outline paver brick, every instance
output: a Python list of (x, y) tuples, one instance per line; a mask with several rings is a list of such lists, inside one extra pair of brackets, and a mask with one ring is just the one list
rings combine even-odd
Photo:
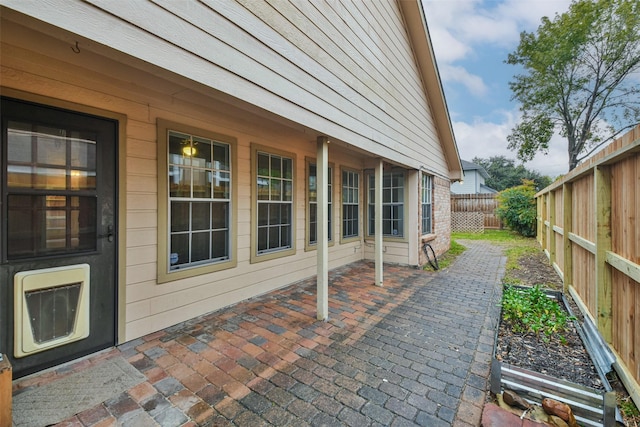
[[(80, 413), (73, 422), (96, 422), (107, 425), (133, 425), (134, 421), (144, 425), (241, 425), (354, 425), (391, 426), (414, 425), (469, 427), (479, 425), (486, 396), (487, 380), (494, 342), (493, 327), (499, 315), (500, 278), (504, 271), (504, 260), (499, 249), (485, 243), (472, 242), (458, 261), (443, 275), (395, 265), (384, 265), (385, 287), (373, 287), (374, 266), (369, 262), (358, 262), (330, 272), (330, 317), (328, 322), (316, 321), (315, 278), (309, 279), (127, 343), (113, 350), (112, 356), (121, 355), (149, 379), (118, 398), (110, 399), (105, 406)], [(75, 369), (69, 366), (40, 380), (43, 384)], [(40, 384), (30, 379), (21, 388)]]

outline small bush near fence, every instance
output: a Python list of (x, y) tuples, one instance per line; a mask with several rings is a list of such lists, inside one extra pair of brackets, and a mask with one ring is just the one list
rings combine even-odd
[(537, 216), (535, 196), (536, 192), (533, 181), (523, 180), (523, 184), (518, 186), (507, 189), (499, 193), (498, 198), (499, 204), (496, 213), (510, 229), (526, 237), (532, 237), (536, 235), (536, 216)]

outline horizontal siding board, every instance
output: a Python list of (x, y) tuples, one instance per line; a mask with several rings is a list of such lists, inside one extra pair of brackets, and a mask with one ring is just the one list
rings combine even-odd
[[(185, 40), (180, 31), (175, 31), (166, 37), (179, 37), (171, 40), (181, 46), (172, 45), (158, 35), (171, 23), (172, 28), (188, 29), (184, 24), (177, 25), (178, 17), (168, 18), (166, 25), (143, 29), (146, 23), (137, 23), (143, 27), (127, 24), (116, 16), (124, 16), (132, 21), (131, 15), (142, 13), (147, 21), (157, 22), (152, 14), (147, 14), (149, 3), (119, 3), (113, 7), (111, 2), (93, 2), (94, 7), (86, 3), (64, 2), (57, 0), (45, 0), (36, 11), (21, 7), (20, 1), (8, 0), (10, 7), (21, 10), (92, 39), (188, 78), (252, 103), (269, 111), (273, 111), (311, 128), (318, 129), (336, 138), (352, 143), (357, 146), (375, 152), (393, 161), (417, 167), (427, 164), (445, 176), (449, 172), (437, 161), (433, 161), (423, 155), (415, 158), (396, 148), (386, 146), (391, 144), (378, 129), (366, 126), (356, 121), (350, 121), (333, 107), (322, 104), (318, 105), (300, 100), (294, 102), (281, 96), (282, 92), (273, 92), (272, 86), (291, 87), (271, 73), (255, 73), (261, 84), (252, 83), (236, 74), (205, 59), (200, 55), (185, 51), (182, 47), (192, 45), (197, 39), (192, 31)], [(205, 38), (207, 47), (216, 41)], [(82, 15), (84, 20), (79, 21), (74, 17)], [(423, 137), (420, 142), (431, 139)], [(421, 149), (427, 148), (419, 145)]]
[[(361, 52), (369, 47), (371, 43), (369, 36), (362, 40), (354, 33), (348, 34), (351, 29), (351, 25), (338, 25), (344, 22), (340, 16), (325, 16), (313, 12), (317, 11), (327, 14), (330, 10), (328, 3), (310, 2), (295, 2), (301, 12), (307, 14), (310, 21), (316, 23), (318, 31), (323, 31), (325, 35), (326, 52), (344, 64), (344, 68), (351, 73), (355, 70), (360, 70), (355, 76), (366, 75), (371, 76), (377, 84), (374, 88), (375, 96), (383, 100), (384, 110), (388, 114), (389, 118), (400, 125), (404, 123), (407, 130), (403, 133), (409, 138), (421, 137), (415, 132), (429, 127), (430, 123), (425, 120), (429, 116), (424, 114), (420, 117), (419, 112), (428, 112), (428, 106), (424, 98), (424, 92), (413, 57), (408, 49), (408, 42), (405, 29), (397, 25), (393, 27), (398, 31), (386, 31), (380, 39), (385, 40), (393, 36), (399, 31), (405, 35), (403, 44), (390, 49), (384, 43), (376, 49), (383, 54), (384, 61), (379, 61), (377, 67), (367, 62), (367, 56)], [(352, 4), (350, 9), (356, 11), (367, 6), (365, 2)], [(395, 52), (406, 50), (408, 55), (401, 58), (396, 56)], [(406, 83), (406, 77), (414, 77), (411, 85)], [(406, 68), (398, 68), (400, 64), (404, 64)], [(356, 64), (343, 62), (351, 60)], [(414, 108), (421, 104), (424, 108)], [(387, 92), (387, 96), (379, 95)], [(432, 147), (424, 147), (427, 151)], [(344, 55), (339, 55), (341, 50)], [(346, 48), (352, 45), (352, 49)], [(395, 12), (399, 12), (396, 7)]]
[[(312, 55), (314, 59), (321, 62), (324, 67), (319, 71), (324, 72), (328, 69), (337, 74), (340, 69), (346, 71), (338, 75), (341, 79), (352, 86), (356, 92), (364, 94), (365, 98), (375, 99), (377, 104), (386, 106), (389, 98), (378, 95), (384, 92), (384, 86), (392, 87), (385, 82), (385, 86), (376, 83), (376, 77), (366, 80), (376, 86), (368, 90), (361, 85), (357, 85), (351, 70), (362, 70), (362, 64), (366, 64), (366, 58), (358, 56), (353, 60), (354, 52), (349, 50), (349, 55), (344, 55), (337, 58), (333, 56), (338, 48), (336, 42), (328, 35), (322, 38), (318, 36), (325, 26), (330, 26), (331, 22), (325, 22), (325, 25), (318, 25), (314, 40), (307, 38), (308, 29), (305, 33), (305, 25), (310, 25), (305, 16), (301, 16), (292, 12), (286, 16), (289, 20), (279, 19), (280, 25), (293, 27), (292, 21), (298, 24), (294, 29), (278, 28), (276, 23), (270, 23), (282, 34), (286, 35), (296, 30), (295, 35), (289, 35), (290, 39), (303, 51)], [(248, 0), (247, 4), (261, 20), (271, 19), (276, 20), (278, 14), (273, 10), (264, 10), (265, 7)], [(313, 7), (317, 7), (317, 3), (295, 3), (299, 8), (306, 4), (305, 10)], [(422, 87), (414, 88), (406, 93), (411, 95), (422, 92)], [(406, 98), (397, 101), (398, 108), (406, 108)], [(420, 149), (418, 155), (424, 156), (424, 151), (429, 151), (431, 147), (427, 146)], [(282, 12), (284, 3), (278, 1), (279, 12)], [(348, 45), (351, 41), (344, 39), (340, 46)], [(319, 39), (325, 43), (318, 47)], [(409, 108), (410, 111), (419, 111), (419, 109)], [(327, 45), (332, 45), (333, 49), (328, 50)], [(335, 66), (338, 59), (343, 61), (336, 64), (340, 67)], [(425, 140), (422, 135), (420, 141)], [(413, 127), (417, 130), (422, 127)], [(332, 36), (337, 35), (332, 32)], [(361, 75), (364, 73), (355, 73)]]
[[(114, 53), (95, 43), (96, 51), (88, 48), (81, 53), (97, 62), (78, 67), (86, 56), (67, 55), (65, 60), (56, 59), (58, 52), (70, 50), (66, 40), (56, 39), (46, 45), (51, 50), (33, 52), (34, 61), (26, 59), (42, 34), (30, 29), (26, 40), (3, 39), (2, 44), (20, 52), (20, 57), (13, 58), (2, 53), (3, 85), (67, 101), (112, 111), (128, 116), (122, 148), (127, 157), (121, 166), (127, 168), (121, 189), (125, 190), (126, 254), (123, 266), (126, 304), (121, 312), (128, 313), (125, 340), (154, 331), (160, 325), (166, 326), (313, 275), (316, 268), (316, 251), (304, 252), (305, 220), (305, 179), (304, 158), (316, 156), (316, 145), (302, 126), (283, 126), (281, 122), (218, 94), (195, 92), (193, 83), (157, 69), (161, 77), (149, 75), (150, 83), (144, 79), (150, 67), (139, 61), (119, 63), (122, 53)], [(233, 223), (237, 233), (237, 267), (157, 285), (158, 206), (157, 147), (156, 122), (158, 117), (237, 138), (238, 180), (238, 211)], [(251, 142), (297, 154), (296, 255), (267, 262), (250, 263), (251, 215)], [(364, 258), (365, 244), (361, 241), (340, 244), (340, 169), (345, 166), (362, 174), (366, 158), (360, 150), (352, 150), (333, 142), (330, 147), (330, 160), (334, 165), (334, 245), (329, 248), (329, 265), (332, 269)], [(132, 53), (149, 41), (151, 52), (157, 53), (167, 44), (154, 35), (137, 30), (106, 13), (96, 14), (96, 9), (86, 3), (78, 4), (69, 1), (69, 9), (90, 11), (87, 21), (93, 23), (103, 15), (106, 23), (126, 33), (123, 39), (133, 43)], [(207, 69), (208, 61), (177, 50), (164, 52), (175, 61), (192, 61), (192, 77), (212, 71), (213, 78), (223, 76), (238, 77), (213, 68)], [(407, 242), (387, 242), (386, 262), (407, 263), (409, 250)], [(43, 0), (43, 8), (52, 12), (53, 6), (68, 7), (51, 0)], [(425, 129), (412, 137), (434, 138), (433, 129)], [(356, 102), (348, 96), (364, 97), (348, 87), (351, 95), (341, 95), (343, 102)], [(413, 126), (405, 121), (394, 125), (405, 133)], [(264, 88), (250, 88), (242, 93), (264, 94)], [(167, 87), (150, 88), (166, 78)], [(365, 207), (361, 204), (361, 227), (366, 226), (363, 220)], [(75, 81), (72, 72), (73, 68), (82, 71)], [(375, 144), (371, 143), (366, 147), (375, 151)], [(147, 10), (135, 5), (132, 10)], [(360, 191), (364, 197), (364, 180)], [(146, 19), (157, 19), (151, 13)]]

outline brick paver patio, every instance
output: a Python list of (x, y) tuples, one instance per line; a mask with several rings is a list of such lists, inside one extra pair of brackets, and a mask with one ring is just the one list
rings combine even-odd
[(147, 377), (147, 381), (57, 425), (62, 426), (259, 426), (263, 425), (326, 426), (406, 425), (475, 427), (479, 425), (487, 395), (489, 371), (499, 313), (500, 284), (505, 261), (500, 248), (485, 242), (463, 242), (469, 248), (448, 270), (435, 273), (402, 266), (384, 265), (384, 287), (374, 287), (373, 263), (359, 262), (330, 272), (330, 318), (326, 323), (315, 319), (315, 278), (307, 280), (124, 344), (94, 357), (14, 382), (14, 394), (88, 367), (111, 357), (122, 356)]

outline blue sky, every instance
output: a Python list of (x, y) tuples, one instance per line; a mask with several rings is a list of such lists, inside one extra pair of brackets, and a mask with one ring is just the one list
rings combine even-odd
[[(519, 116), (518, 105), (510, 100), (511, 94), (508, 83), (518, 71), (516, 67), (504, 63), (509, 53), (515, 50), (519, 42), (519, 34), (523, 31), (534, 32), (544, 16), (552, 17), (569, 9), (570, 0), (423, 0), (424, 8), (454, 131), (461, 158), (470, 161), (474, 157), (488, 158), (497, 155), (504, 155), (508, 158), (516, 159), (515, 152), (508, 150), (506, 137), (517, 122)], [(554, 136), (548, 155), (539, 155), (524, 166), (553, 178), (568, 171), (568, 157), (566, 153), (566, 143), (558, 136)]]

